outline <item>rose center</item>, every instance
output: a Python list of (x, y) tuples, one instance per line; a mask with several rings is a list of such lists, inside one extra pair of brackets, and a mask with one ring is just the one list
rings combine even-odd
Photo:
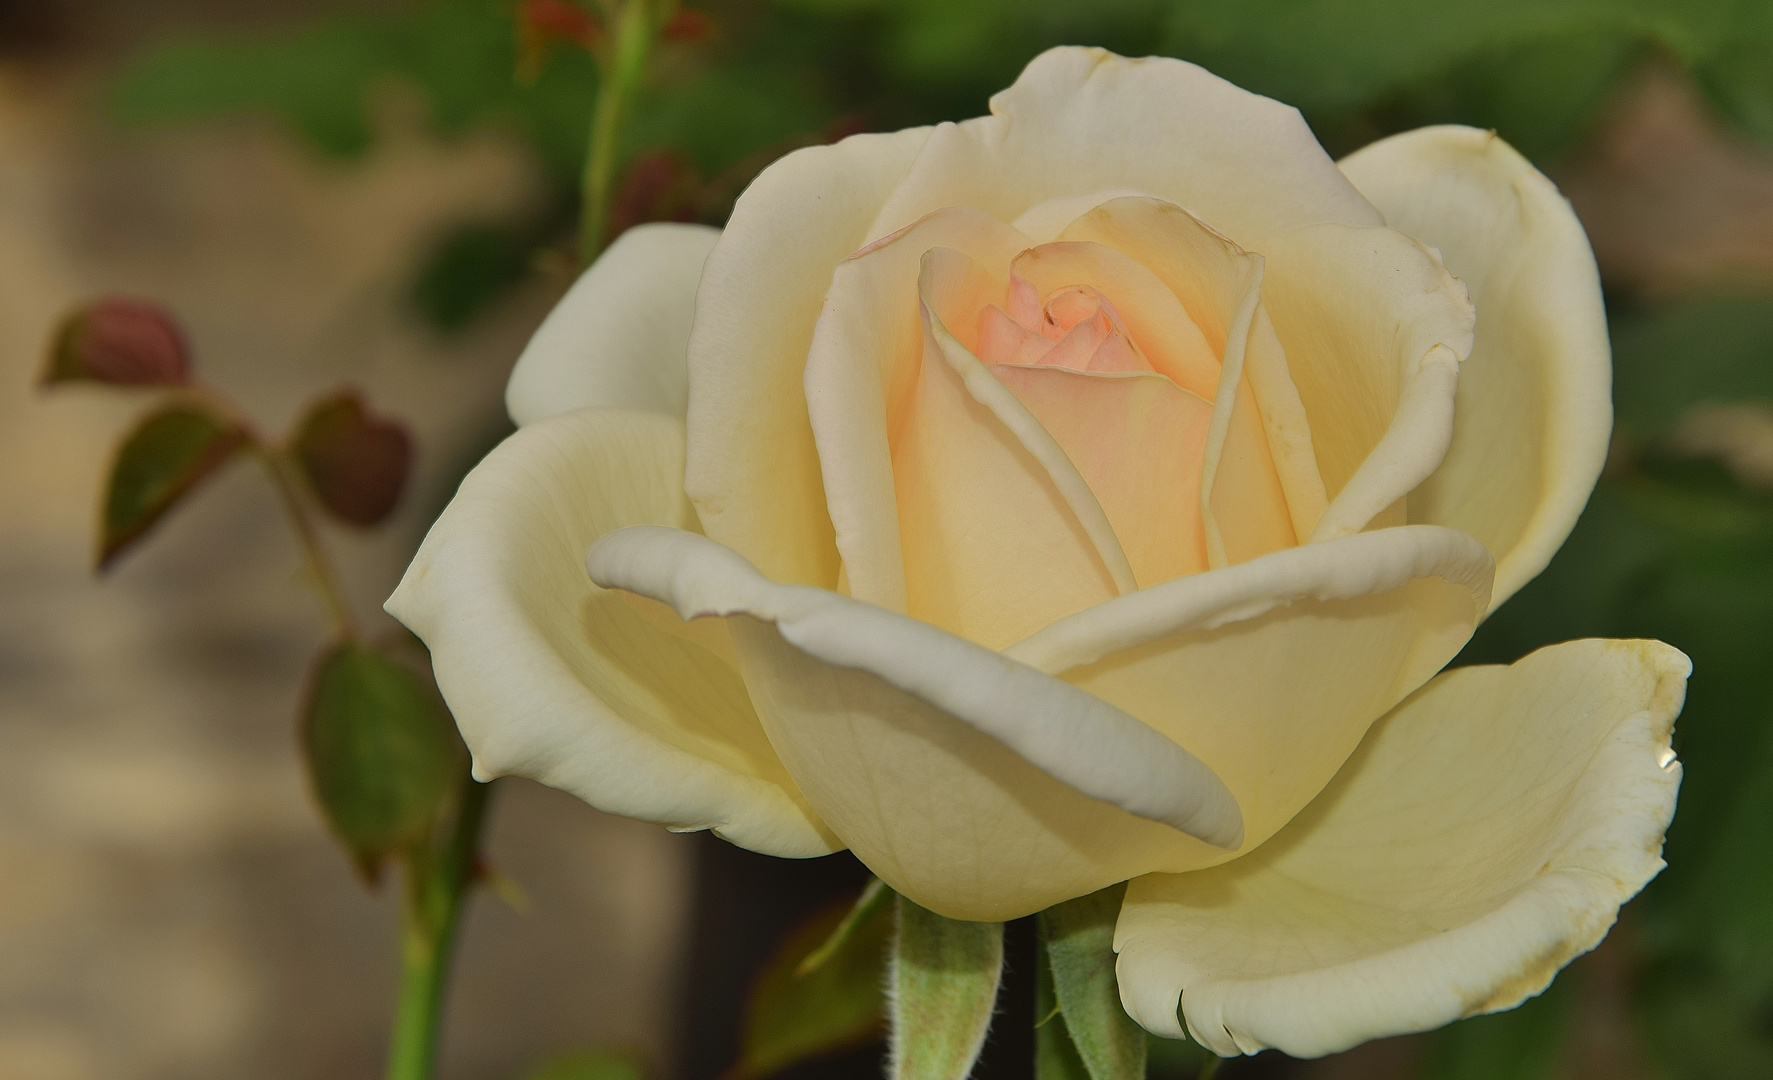
[(1051, 366), (1091, 372), (1150, 372), (1154, 370), (1127, 331), (1124, 321), (1109, 298), (1092, 286), (1080, 284), (1062, 286), (1041, 297), (1030, 282), (1012, 274), (1004, 305), (988, 305), (980, 310), (978, 330), (978, 357), (986, 363)]

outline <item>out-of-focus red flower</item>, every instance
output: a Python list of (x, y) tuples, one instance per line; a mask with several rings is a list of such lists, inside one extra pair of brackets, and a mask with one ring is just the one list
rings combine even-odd
[(698, 198), (703, 180), (695, 164), (679, 151), (664, 149), (641, 156), (633, 161), (613, 197), (610, 212), (610, 236), (614, 236), (634, 225), (654, 221), (695, 221), (697, 216)]
[(526, 25), (549, 35), (570, 40), (589, 47), (601, 34), (601, 27), (586, 10), (567, 0), (525, 0), (520, 10), (520, 20)]
[(603, 32), (602, 26), (588, 11), (569, 0), (522, 0), (517, 9), (518, 58), (517, 75), (523, 82), (533, 82), (540, 74), (555, 43), (565, 40), (588, 50), (593, 49)]
[(666, 40), (681, 41), (699, 41), (711, 36), (715, 28), (715, 23), (708, 15), (695, 11), (681, 9), (676, 12), (663, 28), (662, 35)]

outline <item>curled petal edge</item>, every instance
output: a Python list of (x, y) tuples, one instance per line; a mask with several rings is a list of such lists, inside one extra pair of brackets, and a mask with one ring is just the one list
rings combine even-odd
[(1487, 608), (1495, 562), (1483, 545), (1465, 533), (1439, 526), (1413, 525), (1375, 530), (1275, 552), (1243, 563), (1177, 579), (1109, 600), (1054, 623), (1005, 650), (1003, 655), (1053, 676), (1180, 630), (1207, 630), (1258, 616), (1277, 607), (1305, 600), (1334, 601), (1385, 592), (1416, 578), (1434, 576), (1470, 588), (1478, 612)]
[[(1436, 739), (1522, 740), (1521, 730), (1496, 732), (1494, 715), (1458, 715), (1465, 680), (1501, 679), (1518, 686), (1520, 720), (1578, 729), (1563, 750), (1545, 749), (1565, 775), (1561, 791), (1513, 791), (1535, 769), (1489, 778), (1456, 753), (1451, 773), (1433, 773), (1436, 800), (1467, 816), (1456, 821), (1494, 847), (1528, 843), (1521, 835), (1496, 835), (1495, 806), (1471, 814), (1471, 788), (1491, 784), (1490, 797), (1524, 808), (1545, 854), (1515, 861), (1528, 872), (1492, 910), (1462, 922), (1449, 914), (1482, 902), (1466, 887), (1436, 890), (1422, 880), (1420, 830), (1438, 816), (1435, 805), (1410, 808), (1403, 835), (1376, 835), (1372, 808), (1395, 788), (1361, 753), (1313, 806), (1250, 858), (1215, 870), (1169, 877), (1175, 884), (1202, 889), (1206, 902), (1180, 908), (1193, 937), (1164, 933), (1164, 874), (1134, 881), (1116, 931), (1122, 1003), (1139, 1024), (1165, 1038), (1193, 1037), (1221, 1057), (1272, 1048), (1303, 1059), (1342, 1051), (1367, 1040), (1436, 1028), (1458, 1019), (1511, 1009), (1544, 990), (1561, 968), (1602, 941), (1623, 905), (1663, 868), (1661, 841), (1673, 814), (1682, 771), (1670, 742), (1691, 666), (1685, 655), (1657, 641), (1587, 640), (1547, 647), (1508, 667), (1450, 669), (1375, 727), (1362, 751), (1380, 752), (1396, 734), (1412, 764), (1433, 759)], [(1390, 903), (1397, 925), (1442, 925), (1402, 945), (1376, 945), (1352, 930), (1355, 955), (1294, 971), (1239, 970), (1233, 954), (1204, 955), (1200, 946), (1235, 931), (1225, 917), (1245, 904), (1268, 905), (1263, 921), (1294, 919), (1280, 937), (1292, 967), (1326, 946), (1305, 941), (1298, 920), (1334, 902), (1338, 875), (1350, 874), (1335, 852), (1352, 844), (1389, 853), (1406, 880)], [(1584, 701), (1559, 701), (1531, 681), (1606, 669), (1610, 651), (1613, 688), (1591, 689)], [(1491, 852), (1466, 846), (1452, 865), (1480, 865)], [(1346, 910), (1322, 924), (1329, 936), (1351, 933)], [(1444, 902), (1431, 917), (1411, 909), (1426, 897)], [(1282, 887), (1282, 895), (1250, 895), (1256, 882)], [(1290, 858), (1309, 847), (1320, 850), (1310, 866)]]
[(1088, 796), (1231, 851), (1243, 843), (1242, 813), (1225, 783), (1199, 759), (1144, 723), (1094, 696), (934, 626), (826, 590), (771, 582), (736, 552), (695, 533), (658, 526), (635, 526), (603, 536), (587, 553), (587, 566), (593, 580), (604, 587), (625, 589), (670, 604), (682, 618), (745, 615), (773, 624), (783, 639), (810, 656), (835, 666), (865, 671), (941, 709), (1000, 742), (1048, 774)]

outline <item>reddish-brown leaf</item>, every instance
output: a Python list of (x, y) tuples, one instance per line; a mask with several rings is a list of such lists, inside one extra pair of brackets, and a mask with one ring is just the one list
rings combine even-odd
[(159, 305), (129, 298), (111, 297), (101, 299), (71, 313), (59, 324), (51, 345), (49, 360), (42, 382), (88, 381), (135, 386), (177, 386), (189, 383), (189, 353), (184, 334), (172, 316)]
[(411, 438), (398, 422), (369, 413), (358, 393), (347, 390), (313, 404), (300, 424), (292, 446), (295, 461), (323, 506), (341, 520), (359, 526), (372, 526), (386, 518), (395, 505), (404, 486), (412, 455)]

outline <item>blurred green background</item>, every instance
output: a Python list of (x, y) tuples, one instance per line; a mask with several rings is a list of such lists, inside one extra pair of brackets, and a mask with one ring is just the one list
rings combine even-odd
[[(1508, 662), (1548, 642), (1591, 636), (1662, 638), (1691, 654), (1696, 668), (1675, 743), (1687, 770), (1664, 873), (1626, 911), (1608, 943), (1519, 1010), (1309, 1066), (1263, 1057), (1230, 1063), (1219, 1076), (1419, 1077), (1423, 1080), (1753, 1080), (1773, 1075), (1773, 440), (1773, 3), (1750, 0), (1242, 0), (697, 0), (706, 31), (663, 46), (625, 136), (617, 222), (669, 219), (720, 223), (746, 182), (781, 152), (845, 134), (976, 115), (1038, 50), (1065, 42), (1181, 57), (1300, 108), (1332, 155), (1425, 123), (1458, 122), (1495, 129), (1561, 184), (1589, 228), (1602, 266), (1614, 343), (1617, 432), (1608, 470), (1572, 538), (1548, 571), (1485, 624), (1457, 662)], [(414, 0), (340, 5), (250, 32), (204, 32), (201, 23), (114, 58), (90, 107), (109, 124), (131, 129), (193, 128), (250, 114), (273, 117), (292, 139), (345, 170), (377, 149), (377, 102), (392, 92), (421, 100), (425, 124), (445, 141), (498, 130), (524, 149), (541, 179), (516, 206), (438, 223), (393, 303), (445, 336), (468, 333), (517, 291), (570, 265), (578, 182), (597, 85), (594, 62), (569, 42), (523, 51), (510, 0)], [(1200, 1059), (1184, 1051), (1154, 1057), (1153, 1075), (1192, 1076)]]

